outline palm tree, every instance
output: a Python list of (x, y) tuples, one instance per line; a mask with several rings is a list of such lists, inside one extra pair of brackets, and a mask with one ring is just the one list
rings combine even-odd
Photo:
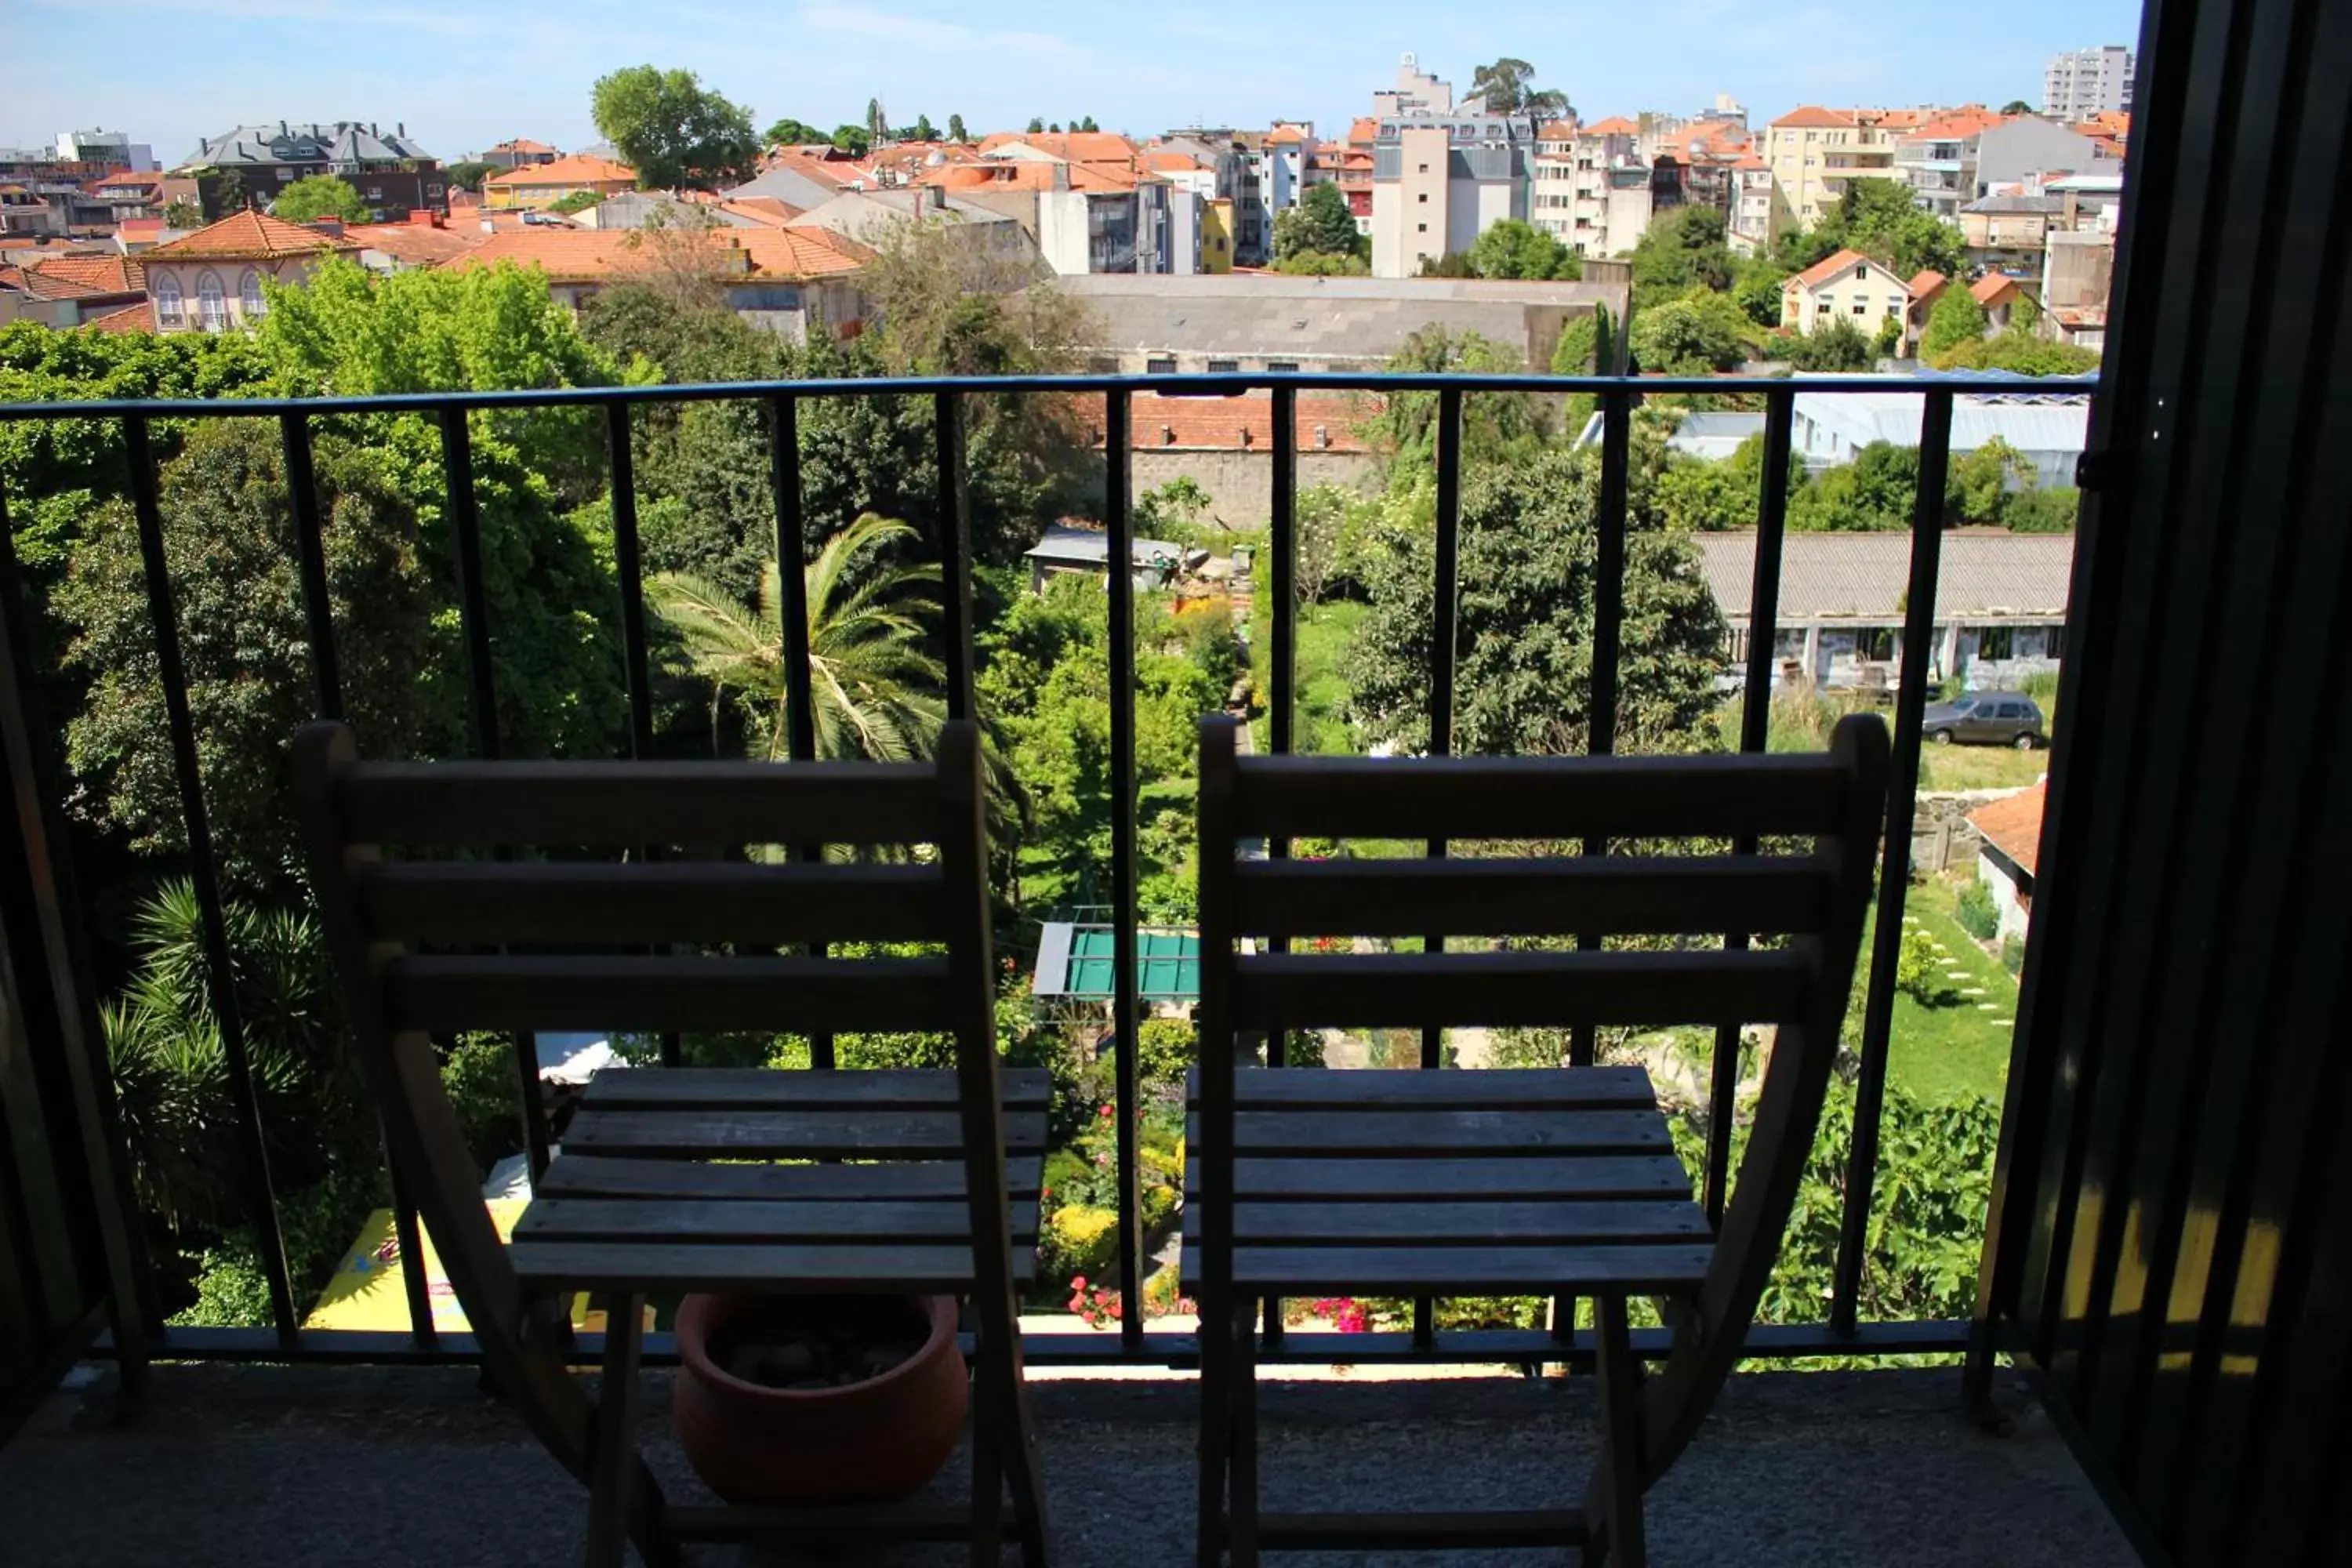
[[(935, 603), (936, 566), (887, 566), (851, 580), (852, 568), (888, 541), (917, 536), (909, 524), (866, 512), (831, 538), (804, 570), (809, 622), (811, 693), (816, 754), (824, 759), (902, 761), (929, 755), (945, 712), (943, 665), (926, 647), (921, 615)], [(714, 684), (714, 707), (730, 689), (752, 699), (764, 721), (758, 754), (775, 762), (789, 753), (788, 687), (783, 649), (782, 575), (772, 562), (764, 572), (756, 604), (748, 606), (706, 578), (675, 572), (647, 579), (648, 601), (677, 635), (694, 672)]]

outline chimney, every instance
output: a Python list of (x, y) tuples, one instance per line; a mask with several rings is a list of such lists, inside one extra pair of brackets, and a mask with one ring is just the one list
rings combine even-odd
[(397, 136), (404, 139), (405, 135), (404, 122), (396, 122), (395, 132)]
[(1070, 187), (1070, 174), (1068, 163), (1057, 161), (1053, 166), (1053, 189), (1056, 191), (1067, 191)]

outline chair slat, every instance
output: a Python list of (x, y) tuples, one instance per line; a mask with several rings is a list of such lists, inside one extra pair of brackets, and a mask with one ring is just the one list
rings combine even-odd
[[(1238, 1245), (1234, 1253), (1236, 1285), (1246, 1293), (1292, 1296), (1359, 1292), (1427, 1295), (1496, 1295), (1587, 1291), (1596, 1289), (1639, 1294), (1684, 1294), (1697, 1289), (1714, 1250), (1706, 1245), (1564, 1245), (1540, 1244), (1436, 1247), (1422, 1245), (1286, 1247)], [(1186, 1286), (1197, 1285), (1200, 1248), (1186, 1249), (1181, 1276)]]
[[(1556, 1152), (1644, 1153), (1672, 1150), (1664, 1118), (1653, 1111), (1570, 1110), (1415, 1110), (1362, 1111), (1240, 1111), (1235, 1118), (1234, 1150), (1239, 1156), (1284, 1157), (1347, 1154), (1390, 1160), (1421, 1155), (1495, 1156)], [(1188, 1150), (1204, 1147), (1197, 1114), (1187, 1120)]]
[(1811, 835), (1840, 828), (1851, 772), (1826, 753), (1740, 756), (1412, 759), (1248, 756), (1236, 761), (1234, 802), (1236, 837), (1566, 838)]
[(1381, 937), (1416, 935), (1519, 936), (1588, 931), (1595, 935), (1783, 933), (1818, 931), (1828, 916), (1832, 884), (1817, 865), (1794, 858), (1541, 858), (1252, 860), (1235, 866), (1235, 920), (1244, 931)]
[[(1712, 1239), (1703, 1210), (1685, 1199), (1660, 1201), (1528, 1202), (1270, 1203), (1244, 1200), (1235, 1208), (1235, 1236), (1240, 1245), (1286, 1246), (1368, 1244), (1455, 1247), (1500, 1243), (1703, 1243)], [(1182, 1229), (1188, 1241), (1199, 1236), (1200, 1216), (1188, 1209)]]
[[(965, 1173), (961, 1158), (877, 1163), (774, 1164), (743, 1162), (705, 1163), (689, 1160), (589, 1154), (567, 1150), (556, 1156), (533, 1187), (538, 1198), (677, 1198), (862, 1202), (966, 1198)], [(1007, 1160), (1007, 1186), (1013, 1200), (1036, 1196), (1042, 1182), (1042, 1159), (1033, 1156)]]
[(534, 945), (723, 942), (772, 945), (836, 941), (935, 941), (946, 936), (945, 882), (937, 867), (668, 861), (649, 863), (412, 862), (382, 863), (359, 878), (359, 894), (370, 925), (381, 937), (445, 945), (527, 942)]
[[(1633, 1066), (1569, 1068), (1479, 1068), (1432, 1072), (1410, 1068), (1275, 1068), (1244, 1071), (1235, 1078), (1235, 1104), (1240, 1110), (1321, 1109), (1651, 1109), (1656, 1102), (1647, 1072)], [(1197, 1103), (1199, 1068), (1187, 1074), (1188, 1103)]]
[[(539, 1241), (567, 1240), (782, 1241), (876, 1244), (971, 1239), (971, 1209), (961, 1199), (853, 1201), (650, 1199), (541, 1199), (531, 1204), (515, 1228), (514, 1238)], [(1038, 1205), (1034, 1197), (1013, 1205), (1012, 1227), (1015, 1241), (1035, 1239)]]
[[(583, 1105), (592, 1110), (719, 1108), (783, 1110), (830, 1107), (866, 1110), (952, 1110), (960, 1104), (959, 1079), (952, 1069), (809, 1070), (757, 1068), (674, 1068), (658, 1071), (607, 1070), (594, 1075), (583, 1094)], [(1005, 1106), (1045, 1109), (1051, 1093), (1051, 1074), (1043, 1068), (1004, 1068), (1001, 1073)]]
[(721, 1032), (738, 1030), (817, 1032), (945, 1030), (954, 1023), (945, 962), (934, 959), (701, 958), (675, 956), (481, 956), (394, 959), (386, 968), (383, 989), (395, 1027), (438, 1032), (467, 1029)]
[(446, 762), (362, 763), (343, 773), (336, 797), (343, 830), (352, 842), (385, 845), (471, 847), (805, 844), (899, 844), (932, 842), (938, 830), (939, 777), (920, 764), (797, 763), (788, 768), (745, 763)]
[[(584, 1109), (576, 1115), (564, 1139), (567, 1150), (595, 1153), (625, 1152), (640, 1156), (760, 1158), (864, 1158), (941, 1157), (962, 1151), (962, 1118), (955, 1111), (738, 1110), (719, 1110), (601, 1111)], [(1005, 1116), (1005, 1143), (1013, 1151), (1043, 1150), (1047, 1119), (1042, 1112), (1022, 1111)]]
[(1271, 955), (1240, 958), (1234, 963), (1234, 1005), (1236, 1027), (1244, 1030), (1325, 1027), (1568, 1026), (1579, 1024), (1636, 1026), (1777, 1023), (1798, 1017), (1808, 995), (1812, 965), (1803, 953), (1791, 951), (1696, 952), (1548, 952)]
[[(1235, 1160), (1235, 1191), (1239, 1200), (1338, 1200), (1374, 1203), (1456, 1198), (1476, 1200), (1528, 1199), (1549, 1200), (1688, 1198), (1688, 1174), (1672, 1153), (1653, 1155), (1532, 1156), (1507, 1160), (1415, 1157), (1365, 1159), (1242, 1157)], [(1187, 1199), (1196, 1193), (1195, 1161), (1187, 1163)]]
[[(625, 1289), (648, 1293), (737, 1289), (840, 1292), (865, 1290), (961, 1293), (973, 1287), (972, 1252), (968, 1246), (884, 1244), (822, 1244), (530, 1242), (517, 1240), (507, 1249), (514, 1269), (529, 1289)], [(1032, 1248), (1016, 1248), (1014, 1277), (1024, 1280), (1034, 1269)]]

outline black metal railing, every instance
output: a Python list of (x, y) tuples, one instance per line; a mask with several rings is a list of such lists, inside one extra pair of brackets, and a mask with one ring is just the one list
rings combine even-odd
[[(480, 411), (597, 406), (604, 416), (632, 756), (651, 753), (655, 716), (632, 448), (634, 413), (640, 405), (740, 400), (766, 405), (781, 582), (789, 757), (814, 758), (798, 412), (807, 399), (926, 396), (933, 400), (947, 712), (971, 714), (976, 647), (963, 413), (971, 396), (1083, 395), (1103, 398), (1111, 740), (1114, 1097), (1123, 1317), (1119, 1335), (1031, 1335), (1030, 1357), (1041, 1363), (1188, 1362), (1195, 1353), (1190, 1335), (1149, 1331), (1144, 1315), (1136, 936), (1139, 929), (1134, 616), (1129, 484), (1132, 395), (1227, 397), (1265, 392), (1271, 401), (1267, 734), (1277, 753), (1294, 746), (1297, 630), (1296, 404), (1300, 390), (1435, 395), (1435, 591), (1429, 749), (1443, 755), (1454, 746), (1465, 398), (1483, 394), (1598, 395), (1602, 421), (1588, 745), (1601, 753), (1616, 746), (1633, 414), (1644, 395), (1734, 395), (1764, 405), (1764, 450), (1738, 736), (1743, 752), (1767, 746), (1790, 462), (1799, 396), (1910, 393), (1921, 399), (1920, 455), (1894, 728), (1895, 758), (1864, 1005), (1857, 1096), (1829, 1322), (1757, 1327), (1749, 1343), (1759, 1357), (1958, 1352), (1967, 1346), (1965, 1321), (1865, 1322), (1858, 1319), (1880, 1135), (1932, 638), (1954, 396), (1969, 391), (2018, 394), (2014, 379), (1814, 377), (1779, 380), (1286, 373), (814, 381), (368, 396), (0, 405), (0, 421), (113, 421), (123, 441), (208, 976), (234, 1092), (273, 1320), (266, 1328), (158, 1330), (160, 1353), (197, 1358), (331, 1361), (470, 1360), (471, 1338), (433, 1330), (415, 1208), (395, 1183), (392, 1193), (411, 1325), (407, 1334), (302, 1330), (270, 1175), (261, 1108), (236, 1000), (230, 943), (166, 562), (152, 422), (273, 416), (280, 426), (318, 715), (337, 718), (343, 708), (310, 441), (313, 420), (335, 415), (417, 415), (438, 421), (475, 751), (497, 757), (500, 735), (468, 416)], [(1554, 1330), (1433, 1331), (1430, 1302), (1421, 1301), (1410, 1332), (1282, 1338), (1279, 1313), (1268, 1303), (1268, 1356), (1314, 1361), (1518, 1360), (1589, 1364), (1591, 1335), (1573, 1332), (1571, 1302), (1556, 1304)], [(1703, 1201), (1719, 1217), (1728, 1184), (1740, 1040), (1732, 1028), (1718, 1034), (1710, 1068)], [(514, 1057), (532, 1174), (548, 1161), (536, 1053), (525, 1038)], [(65, 846), (47, 846), (37, 894), (71, 930), (83, 930)], [(0, 611), (15, 637), (27, 615), (0, 493)], [(50, 798), (18, 820), (61, 822), (56, 757), (34, 774)], [(1571, 1036), (1570, 1062), (1591, 1063), (1596, 1043), (1589, 1027)], [(37, 714), (39, 676), (19, 668), (17, 697)], [(2039, 383), (2036, 393), (2088, 398), (2090, 384)], [(1438, 1068), (1441, 1041), (1433, 1031), (1421, 1041), (1421, 1066)], [(1648, 1331), (1636, 1344), (1662, 1354), (1665, 1331)], [(811, 1060), (830, 1065), (834, 1042), (817, 1039)], [(94, 1023), (96, 997), (65, 999)], [(661, 1042), (664, 1066), (679, 1060), (675, 1037)], [(579, 1353), (593, 1359), (600, 1336), (582, 1335)], [(100, 1214), (96, 1223), (124, 1227), (128, 1215)]]

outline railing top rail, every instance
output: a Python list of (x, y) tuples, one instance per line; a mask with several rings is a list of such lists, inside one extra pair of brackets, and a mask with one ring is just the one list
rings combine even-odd
[(0, 421), (114, 417), (256, 417), (286, 414), (434, 413), (448, 409), (529, 408), (755, 398), (861, 397), (940, 394), (1144, 392), (1187, 397), (1229, 397), (1277, 387), (1321, 391), (1595, 394), (1618, 389), (1641, 393), (1715, 395), (1925, 394), (1932, 390), (1997, 395), (2087, 397), (2096, 386), (2093, 376), (2054, 376), (2022, 380), (2010, 376), (1931, 374), (1795, 376), (1577, 376), (1531, 374), (1360, 373), (1303, 371), (1145, 374), (1107, 374), (998, 376), (929, 376), (820, 379), (291, 397), (226, 396), (204, 399), (115, 399), (0, 404)]

